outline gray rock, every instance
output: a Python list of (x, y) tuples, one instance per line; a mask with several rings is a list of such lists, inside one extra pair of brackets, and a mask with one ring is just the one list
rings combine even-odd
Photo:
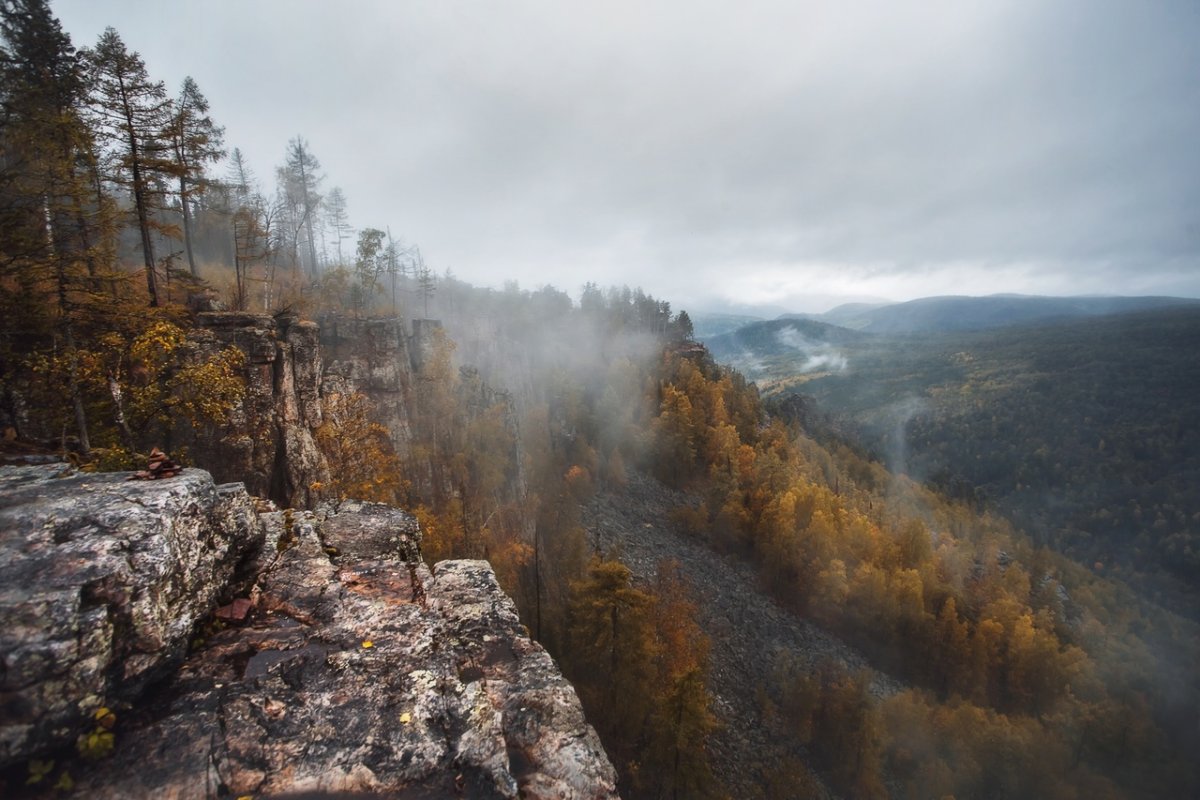
[(415, 363), (403, 320), (396, 318), (363, 320), (331, 315), (320, 320), (320, 335), (321, 349), (326, 365), (321, 384), (321, 395), (345, 394), (357, 390), (364, 392), (373, 403), (373, 419), (387, 429), (397, 453), (404, 457), (408, 455), (411, 438), (411, 416), (414, 406)]
[(209, 357), (227, 347), (237, 347), (245, 356), (246, 395), (218, 436), (209, 431), (194, 432), (181, 424), (175, 437), (186, 444), (194, 461), (211, 469), (218, 480), (243, 480), (251, 494), (274, 499), (287, 506), (312, 507), (318, 499), (312, 486), (329, 482), (328, 466), (312, 435), (322, 421), (320, 385), (323, 369), (317, 325), (286, 315), (273, 316), (241, 312), (199, 313), (197, 328), (190, 336), (198, 358)]
[[(98, 700), (119, 692), (130, 701), (117, 707), (116, 751), (103, 761), (66, 764), (76, 784), (67, 795), (88, 799), (312, 796), (535, 798), (616, 798), (615, 773), (573, 690), (544, 649), (528, 636), (486, 561), (443, 561), (431, 571), (419, 560), (420, 532), (412, 515), (378, 504), (345, 502), (335, 511), (263, 513), (257, 577), (241, 586), (252, 608), (242, 623), (211, 632), (169, 678), (143, 694), (146, 651), (174, 652), (175, 633), (188, 631), (196, 614), (148, 601), (171, 592), (130, 589), (122, 595), (129, 620), (146, 620), (90, 641), (86, 620), (60, 622), (62, 646), (48, 657), (75, 665), (65, 673), (86, 676), (107, 671), (83, 668), (82, 641), (115, 672), (115, 682), (93, 681), (77, 690)], [(144, 561), (148, 575), (170, 562), (193, 563), (204, 547), (160, 545), (187, 520), (223, 503), (239, 508), (236, 523), (248, 525), (245, 493), (215, 488), (204, 473), (188, 470), (174, 480), (125, 483), (120, 476), (52, 477), (2, 472), (7, 554), (32, 537), (35, 560), (16, 572), (28, 576), (21, 613), (4, 618), (4, 644), (17, 643), (33, 620), (58, 615), (55, 577), (66, 563), (116, 577), (103, 585), (107, 597), (129, 584), (121, 565)], [(197, 568), (178, 575), (179, 586), (212, 599), (211, 575)], [(53, 694), (26, 685), (9, 696), (23, 701)], [(220, 540), (212, 534), (193, 537), (200, 544)], [(77, 734), (77, 716), (64, 724)]]
[(240, 562), (262, 544), (262, 528), (242, 485), (215, 486), (209, 473), (190, 469), (173, 478), (153, 481), (127, 481), (129, 474), (72, 474), (66, 465), (0, 468), (0, 746), (0, 766), (7, 766), (53, 746), (73, 743), (89, 713), (103, 703), (136, 696), (182, 660), (195, 622), (209, 614)]

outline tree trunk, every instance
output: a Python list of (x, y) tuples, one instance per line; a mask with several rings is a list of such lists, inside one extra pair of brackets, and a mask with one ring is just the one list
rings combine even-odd
[(304, 163), (304, 155), (302, 150), (298, 160), (300, 168), (301, 184), (303, 191), (304, 215), (304, 222), (308, 239), (310, 262), (310, 276), (315, 281), (318, 275), (315, 244), (313, 230), (311, 202), (309, 193), (307, 176)]
[(148, 207), (146, 202), (144, 180), (141, 161), (138, 150), (135, 127), (129, 100), (125, 93), (124, 82), (120, 83), (123, 104), (122, 111), (126, 123), (135, 206), (141, 237), (150, 307), (160, 307), (152, 239), (150, 228)]
[(63, 244), (57, 240), (56, 228), (52, 221), (49, 198), (44, 198), (44, 204), (47, 241), (55, 264), (59, 321), (68, 353), (68, 384), (79, 442), (80, 453), (84, 456), (90, 455), (90, 443), (86, 412), (82, 399), (78, 375), (78, 353), (76, 349), (69, 303), (65, 254)]
[(131, 455), (137, 452), (133, 435), (126, 420), (124, 412), (122, 389), (111, 370), (107, 375), (108, 387), (114, 403), (115, 415), (115, 421), (124, 446)]
[(536, 633), (535, 638), (540, 641), (542, 636), (542, 607), (541, 600), (542, 596), (541, 581), (540, 546), (540, 525), (535, 522), (534, 531), (534, 545), (533, 549), (535, 594), (535, 619)]
[(179, 179), (179, 190), (184, 232), (184, 243), (191, 276), (199, 278), (198, 271), (193, 254), (191, 230), (191, 216), (185, 177), (181, 175)]
[(74, 339), (69, 323), (66, 330), (67, 344), (70, 352), (69, 363), (69, 381), (73, 410), (79, 442), (80, 454), (86, 457), (90, 455), (90, 440), (87, 419), (78, 377), (78, 354), (74, 344)]
[(235, 216), (232, 223), (233, 235), (233, 248), (235, 272), (235, 285), (236, 289), (235, 304), (235, 310), (245, 310), (245, 289), (243, 275), (241, 254), (237, 229), (237, 221)]

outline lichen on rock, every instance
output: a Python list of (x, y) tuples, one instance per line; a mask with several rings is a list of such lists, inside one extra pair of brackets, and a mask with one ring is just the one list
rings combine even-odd
[[(150, 689), (135, 679), (150, 666), (137, 660), (152, 651), (179, 653), (196, 614), (138, 605), (142, 597), (168, 597), (172, 591), (128, 590), (130, 617), (163, 622), (129, 638), (118, 625), (94, 648), (102, 663), (118, 668), (117, 680), (85, 688), (98, 696), (118, 694), (129, 699), (116, 730), (116, 749), (109, 759), (72, 765), (73, 797), (101, 798), (155, 797), (192, 798), (344, 793), (381, 797), (616, 798), (615, 773), (570, 684), (541, 646), (530, 640), (486, 561), (442, 561), (431, 570), (420, 561), (420, 531), (410, 514), (378, 504), (348, 502), (335, 509), (254, 515), (244, 490), (213, 486), (208, 474), (189, 469), (176, 479), (126, 484), (123, 476), (68, 478), (58, 488), (78, 496), (73, 504), (39, 486), (65, 479), (0, 477), (0, 515), (19, 505), (45, 533), (20, 529), (40, 542), (32, 551), (51, 574), (60, 555), (45, 552), (56, 541), (74, 542), (79, 553), (107, 555), (117, 529), (132, 545), (120, 553), (161, 552), (149, 565), (177, 558), (180, 586), (206, 569), (224, 576), (195, 590), (210, 610), (239, 561), (254, 566), (250, 579), (238, 587), (250, 609), (239, 622), (209, 626), (206, 638), (167, 679)], [(218, 568), (204, 557), (205, 542), (218, 552), (221, 536), (196, 534), (195, 545), (150, 546), (173, 523), (162, 516), (173, 514), (202, 518), (207, 507), (232, 509), (246, 548), (225, 547), (233, 566)], [(44, 601), (32, 584), (4, 583), (5, 611), (14, 622), (38, 617)], [(100, 509), (130, 505), (146, 510), (160, 530), (139, 537), (141, 528), (99, 523)], [(13, 687), (5, 702), (32, 702), (47, 692), (24, 696), (27, 687)], [(85, 621), (63, 622), (78, 650)], [(6, 518), (6, 542), (19, 551), (16, 534)], [(34, 754), (28, 747), (9, 751), (10, 759)], [(72, 663), (81, 664), (86, 654), (75, 651)]]

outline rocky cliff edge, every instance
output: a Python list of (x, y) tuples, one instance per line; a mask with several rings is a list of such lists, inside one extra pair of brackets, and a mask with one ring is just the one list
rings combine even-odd
[[(207, 473), (193, 469), (163, 481), (125, 481), (126, 475), (63, 475), (58, 467), (0, 468), (0, 752), (13, 791), (29, 760), (57, 760), (42, 784), (72, 785), (55, 795), (95, 798), (386, 797), (615, 798), (615, 774), (571, 687), (542, 647), (529, 639), (486, 561), (448, 561), (429, 569), (419, 560), (419, 531), (411, 515), (385, 506), (345, 502), (336, 512), (255, 514), (253, 501), (238, 484), (215, 486)], [(115, 710), (114, 750), (90, 762), (76, 755), (76, 741), (96, 727), (95, 711), (102, 706)]]

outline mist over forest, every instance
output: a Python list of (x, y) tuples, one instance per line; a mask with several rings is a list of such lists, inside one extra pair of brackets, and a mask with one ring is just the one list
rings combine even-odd
[[(1067, 149), (1075, 124), (1108, 123), (1104, 92), (1054, 99), (1016, 62), (973, 58), (961, 48), (1008, 43), (1045, 63), (1048, 33), (1075, 19), (1068, 1), (1044, 10), (887, 14), (912, 41), (812, 3), (812, 63), (792, 56), (794, 18), (768, 2), (739, 15), (696, 8), (691, 28), (630, 7), (580, 19), (518, 3), (511, 20), (450, 21), (431, 5), (361, 8), (358, 61), (324, 8), (295, 35), (304, 44), (324, 19), (331, 44), (321, 82), (377, 63), (380, 28), (446, 45), (444, 59), (413, 43), (430, 86), (394, 79), (406, 100), (440, 93), (449, 110), (390, 127), (313, 83), (303, 104), (270, 99), (294, 91), (239, 46), (200, 54), (121, 5), (90, 39), (75, 34), (103, 11), (44, 0), (0, 0), (0, 469), (59, 462), (81, 472), (146, 474), (169, 461), (257, 489), (261, 506), (324, 513), (362, 500), (409, 510), (420, 525), (422, 560), (486, 559), (529, 633), (573, 685), (627, 798), (1150, 798), (1200, 796), (1200, 298), (1196, 229), (1178, 222), (1197, 205), (1192, 109), (1164, 112), (1179, 97), (1173, 70), (1195, 61), (1178, 32), (1200, 28), (1194, 9), (1173, 3), (1131, 23), (1118, 8), (1081, 13), (1082, 38), (1054, 71), (1068, 90), (1099, 54), (1141, 52), (1121, 26), (1160, 43), (1160, 55), (1112, 79), (1110, 90), (1130, 104), (1138, 148), (1103, 126)], [(22, 797), (84, 796), (158, 708), (127, 704), (82, 730), (78, 746), (0, 761), (0, 794)], [(1010, 112), (997, 132), (979, 129), (967, 96), (974, 85)], [(252, 8), (224, 41), (241, 43), (280, 8)], [(232, 623), (209, 620), (188, 646), (201, 655)], [(734, 28), (708, 66), (695, 47), (724, 24)], [(1062, 130), (1053, 136), (1032, 120), (1061, 101)], [(335, 131), (307, 114), (326, 101), (342, 115)], [(552, 43), (560, 72), (518, 47)], [(485, 41), (526, 21), (513, 52)], [(195, 59), (195, 75), (166, 82), (181, 53)], [(1107, 226), (1121, 180), (1129, 197), (1119, 225)], [(346, 796), (374, 796), (380, 784), (359, 774)], [(1108, 157), (1115, 178), (1072, 180)], [(829, 111), (826, 130), (800, 110), (819, 99)], [(525, 755), (510, 741), (502, 759), (520, 776)], [(873, 69), (859, 55), (869, 44), (887, 45)], [(874, 119), (871, 137), (839, 138)], [(809, 134), (811, 158), (794, 148), (798, 132)], [(891, 106), (906, 95), (925, 119)], [(711, 73), (738, 62), (728, 85)], [(455, 61), (476, 44), (478, 65)]]

